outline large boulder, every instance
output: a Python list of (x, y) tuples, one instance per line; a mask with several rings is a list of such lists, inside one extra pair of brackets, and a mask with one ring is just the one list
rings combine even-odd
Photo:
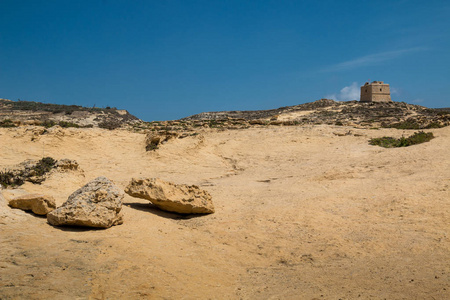
[(30, 210), (34, 213), (38, 215), (46, 215), (50, 212), (54, 210), (56, 207), (55, 201), (53, 197), (40, 194), (28, 194), (26, 195), (19, 196), (12, 199), (8, 203), (10, 207), (16, 208), (24, 210)]
[(118, 225), (123, 223), (123, 216), (121, 212), (122, 202), (124, 195), (123, 191), (117, 188), (110, 180), (105, 177), (98, 177), (87, 184), (70, 195), (65, 203), (47, 215), (48, 222), (52, 225), (69, 225), (93, 227), (104, 228), (108, 228), (114, 225)]
[(212, 213), (214, 212), (214, 208), (211, 195), (207, 192), (194, 185), (190, 186), (183, 184), (176, 184), (164, 181), (160, 179), (154, 178), (149, 179), (145, 178), (133, 178), (124, 191), (131, 196), (148, 200), (152, 202), (156, 206), (163, 210), (185, 214), (201, 214)]

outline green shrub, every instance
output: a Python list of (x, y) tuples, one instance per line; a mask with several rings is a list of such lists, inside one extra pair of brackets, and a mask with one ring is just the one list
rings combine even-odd
[(57, 124), (60, 126), (64, 128), (68, 128), (71, 127), (76, 128), (80, 128), (80, 125), (79, 125), (75, 123), (65, 121), (61, 121)]
[(0, 121), (0, 127), (10, 128), (11, 127), (16, 127), (16, 126), (13, 122), (13, 121), (9, 119), (4, 119), (6, 120)]
[(387, 127), (391, 128), (402, 129), (420, 129), (420, 125), (416, 122), (411, 120), (406, 120), (406, 121), (395, 123), (388, 125)]
[(435, 128), (440, 128), (444, 127), (444, 126), (436, 122), (433, 122), (429, 124), (424, 128), (428, 129)]
[(41, 125), (42, 126), (46, 127), (44, 128), (49, 128), (55, 126), (56, 124), (56, 122), (52, 120), (46, 120), (42, 122)]
[(105, 120), (99, 123), (98, 122), (98, 127), (105, 129), (112, 130), (116, 129), (121, 127), (121, 123), (119, 121), (113, 120)]
[(433, 133), (430, 132), (426, 133), (422, 131), (419, 131), (410, 136), (406, 138), (402, 137), (398, 139), (391, 137), (374, 138), (368, 141), (370, 145), (376, 145), (387, 148), (401, 147), (405, 147), (426, 142), (427, 142), (434, 138)]
[(56, 162), (57, 161), (50, 157), (45, 157), (39, 161), (33, 169), (36, 173), (35, 177), (36, 176), (41, 176), (50, 171), (56, 163)]
[(4, 170), (6, 171), (0, 171), (0, 185), (4, 187), (6, 187), (9, 185), (19, 185), (23, 184), (23, 180), (21, 180), (20, 176), (18, 179), (13, 172)]

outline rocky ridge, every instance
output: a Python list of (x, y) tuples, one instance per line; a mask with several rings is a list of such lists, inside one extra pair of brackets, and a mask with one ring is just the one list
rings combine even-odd
[(328, 124), (326, 125), (348, 126), (359, 128), (382, 128), (419, 129), (438, 128), (450, 125), (450, 112), (446, 109), (433, 109), (401, 102), (377, 103), (362, 103), (358, 101), (339, 102), (328, 99), (322, 99), (317, 101), (298, 105), (269, 110), (253, 111), (239, 111), (207, 112), (195, 115), (178, 120), (168, 121), (142, 122), (134, 126), (134, 130), (144, 130), (148, 132), (146, 143), (147, 150), (155, 150), (163, 143), (175, 138), (183, 138), (198, 134), (203, 129), (214, 128), (218, 130), (246, 129), (251, 127), (278, 126), (298, 126)]
[(84, 107), (76, 105), (62, 105), (28, 101), (13, 101), (0, 98), (0, 127), (13, 127), (21, 125), (39, 125), (47, 127), (51, 127), (58, 124), (62, 127), (99, 127), (109, 129), (114, 129), (141, 121), (127, 111), (109, 107), (105, 108), (88, 107)]

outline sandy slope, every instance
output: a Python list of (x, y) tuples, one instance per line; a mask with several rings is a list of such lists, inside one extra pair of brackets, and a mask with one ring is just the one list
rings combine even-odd
[[(0, 298), (105, 299), (138, 298), (187, 299), (356, 299), (450, 299), (450, 127), (432, 130), (437, 138), (428, 143), (401, 149), (386, 149), (368, 145), (367, 139), (386, 135), (399, 136), (412, 133), (390, 129), (369, 130), (324, 126), (308, 127), (276, 127), (217, 132), (209, 130), (198, 136), (169, 142), (156, 152), (145, 152), (143, 134), (95, 129), (76, 129), (55, 130), (31, 142), (32, 128), (0, 129), (0, 167), (15, 164), (27, 159), (48, 156), (78, 160), (83, 172), (57, 173), (41, 185), (25, 184), (22, 190), (2, 191), (6, 198), (25, 192), (40, 192), (53, 195), (61, 205), (69, 194), (93, 178), (104, 174), (123, 189), (132, 176), (158, 177), (178, 183), (196, 184), (212, 193), (216, 214), (190, 218), (160, 211), (141, 200), (125, 196), (125, 224), (105, 230), (90, 230), (52, 227), (42, 218), (7, 207), (0, 198)], [(353, 135), (335, 136), (350, 130)]]

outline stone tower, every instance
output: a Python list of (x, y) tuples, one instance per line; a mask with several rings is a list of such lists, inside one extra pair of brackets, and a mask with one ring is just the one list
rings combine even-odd
[(390, 95), (390, 89), (389, 84), (382, 83), (384, 82), (382, 81), (374, 81), (370, 83), (366, 82), (363, 87), (362, 85), (361, 87), (360, 102), (390, 102), (392, 101)]

